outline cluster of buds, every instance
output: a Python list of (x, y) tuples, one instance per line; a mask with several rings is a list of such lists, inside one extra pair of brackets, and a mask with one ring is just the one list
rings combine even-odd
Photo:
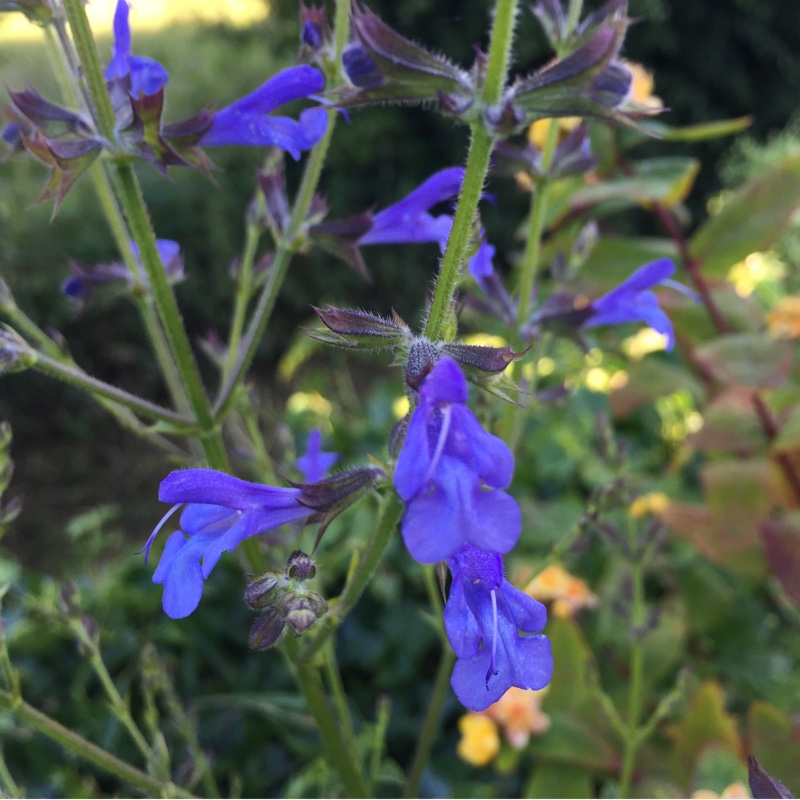
[(352, 86), (342, 92), (336, 102), (347, 108), (386, 102), (435, 104), (439, 111), (469, 124), (482, 123), (498, 136), (505, 137), (522, 130), (536, 120), (555, 117), (592, 117), (612, 119), (632, 125), (634, 116), (654, 112), (650, 107), (629, 103), (632, 78), (631, 72), (618, 56), (628, 24), (626, 0), (611, 0), (585, 19), (564, 41), (563, 11), (554, 2), (544, 0), (532, 8), (558, 52), (570, 53), (506, 87), (497, 103), (488, 106), (482, 100), (487, 64), (486, 55), (479, 52), (471, 70), (467, 71), (403, 37), (363, 6), (356, 4), (352, 16), (353, 39), (343, 55), (344, 67)]
[(316, 576), (316, 565), (310, 557), (299, 549), (291, 554), (283, 571), (271, 570), (257, 576), (251, 576), (251, 582), (245, 593), (245, 601), (250, 608), (263, 612), (252, 627), (249, 638), (249, 649), (255, 651), (265, 650), (277, 644), (288, 626), (298, 637), (307, 632), (328, 609), (327, 603), (319, 593), (310, 589), (306, 584)]

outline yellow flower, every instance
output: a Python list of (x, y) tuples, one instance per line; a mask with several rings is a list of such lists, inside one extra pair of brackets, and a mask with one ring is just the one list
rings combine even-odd
[(575, 613), (584, 608), (594, 608), (597, 604), (597, 598), (589, 589), (584, 581), (570, 574), (561, 566), (556, 564), (548, 567), (532, 580), (528, 584), (523, 591), (541, 602), (552, 601), (551, 611), (558, 618), (572, 617)]
[(465, 761), (475, 766), (484, 766), (493, 760), (497, 755), (500, 749), (500, 739), (497, 725), (490, 717), (480, 713), (468, 713), (459, 719), (458, 727), (462, 737), (457, 746), (457, 753)]
[(666, 511), (670, 503), (669, 497), (662, 492), (654, 492), (637, 497), (631, 505), (629, 511), (629, 515), (635, 519), (639, 519), (649, 514), (656, 516)]
[(622, 61), (632, 74), (632, 80), (630, 89), (624, 104), (628, 105), (631, 110), (638, 110), (642, 112), (653, 112), (663, 109), (663, 103), (661, 99), (653, 94), (654, 84), (653, 74), (639, 63), (628, 61)]
[(778, 337), (793, 338), (800, 338), (800, 296), (795, 295), (783, 298), (773, 310), (767, 314), (767, 323), (769, 331)]
[(541, 734), (548, 730), (551, 724), (549, 716), (543, 713), (540, 708), (542, 699), (548, 689), (536, 690), (522, 689), (512, 686), (498, 701), (487, 708), (484, 713), (500, 725), (507, 740), (512, 746), (518, 749), (523, 747), (528, 741), (531, 735)]
[(556, 122), (559, 130), (559, 138), (561, 138), (568, 132), (575, 128), (581, 121), (581, 117), (562, 117), (554, 120), (549, 118), (538, 120), (531, 124), (528, 130), (528, 139), (530, 143), (540, 150), (544, 147), (551, 122)]
[(715, 800), (718, 798), (725, 800), (747, 800), (752, 797), (746, 786), (740, 781), (736, 781), (725, 788), (721, 794), (708, 790), (703, 789), (695, 791), (691, 796), (692, 800)]

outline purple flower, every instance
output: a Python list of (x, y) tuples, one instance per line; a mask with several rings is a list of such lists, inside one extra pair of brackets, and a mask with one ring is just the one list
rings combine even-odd
[[(194, 143), (204, 146), (240, 145), (247, 146), (276, 146), (290, 153), (294, 159), (299, 159), (301, 152), (314, 146), (324, 135), (327, 125), (327, 112), (321, 107), (308, 109), (301, 113), (298, 121), (285, 117), (268, 117), (269, 113), (285, 103), (315, 94), (324, 88), (324, 78), (319, 71), (309, 66), (298, 66), (283, 71), (246, 96), (214, 114), (209, 114), (210, 125)], [(118, 0), (115, 13), (113, 55), (104, 73), (107, 81), (130, 81), (129, 95), (135, 100), (156, 95), (164, 89), (169, 79), (166, 69), (154, 59), (131, 55), (131, 33), (129, 23), (129, 6), (126, 0)], [(173, 127), (173, 133), (181, 129), (179, 123)]]
[[(73, 275), (62, 284), (62, 292), (72, 299), (81, 302), (88, 300), (97, 289), (114, 284), (132, 285), (136, 276), (141, 280), (145, 279), (143, 275), (137, 276), (132, 275), (127, 266), (121, 262), (97, 265), (87, 268), (71, 260), (69, 266)], [(184, 279), (184, 264), (179, 244), (173, 240), (156, 239), (158, 252), (170, 283), (176, 283)], [(130, 243), (134, 255), (139, 261), (139, 250), (135, 242)]]
[(107, 67), (104, 74), (107, 81), (130, 79), (130, 95), (137, 99), (141, 94), (153, 95), (165, 87), (169, 79), (166, 69), (158, 62), (151, 58), (132, 55), (132, 40), (129, 22), (129, 4), (124, 0), (118, 0), (114, 17), (114, 42), (112, 46), (112, 58)]
[[(436, 242), (444, 253), (454, 218), (448, 214), (433, 216), (428, 210), (435, 205), (459, 195), (464, 176), (464, 168), (452, 167), (434, 174), (403, 199), (374, 215), (370, 229), (358, 240), (358, 245), (383, 244), (399, 244)], [(469, 263), (470, 271), (485, 272), (490, 266), (495, 249), (484, 241)]]
[(301, 112), (298, 122), (287, 117), (268, 117), (267, 113), (284, 104), (311, 95), (324, 89), (324, 79), (321, 73), (312, 67), (303, 65), (286, 69), (269, 80), (253, 92), (216, 113), (209, 129), (199, 141), (199, 145), (208, 146), (239, 145), (248, 146), (276, 146), (288, 152), (297, 160), (301, 152), (314, 146), (324, 135), (327, 125), (327, 111), (319, 106)]
[(535, 633), (545, 627), (546, 611), (542, 604), (514, 587), (504, 578), (502, 557), (496, 553), (488, 553), (468, 545), (448, 560), (453, 577), (449, 596), (444, 612), (444, 622), (448, 638), (458, 658), (451, 677), (451, 684), (460, 702), (473, 711), (480, 711), (497, 701), (511, 686), (525, 689), (541, 689), (550, 681), (553, 665), (549, 641), (544, 635)]
[(153, 582), (164, 584), (162, 605), (167, 615), (176, 619), (188, 616), (196, 609), (201, 599), (203, 584), (224, 552), (233, 550), (243, 540), (266, 532), (286, 523), (307, 519), (314, 511), (297, 502), (303, 490), (295, 488), (280, 488), (250, 483), (211, 469), (189, 469), (171, 473), (160, 485), (159, 500), (175, 505), (154, 530), (143, 549), (146, 561), (155, 536), (178, 505), (185, 505), (180, 522), (181, 529), (172, 534), (167, 541), (159, 564), (153, 575)]
[(651, 289), (658, 284), (667, 283), (682, 290), (686, 288), (667, 280), (674, 273), (675, 265), (668, 259), (659, 259), (639, 268), (615, 289), (592, 302), (587, 310), (592, 313), (582, 324), (583, 328), (634, 322), (643, 322), (667, 337), (667, 349), (671, 350), (674, 345), (674, 334), (672, 324), (667, 316), (659, 306), (657, 297)]
[(419, 393), (419, 403), (412, 416), (403, 447), (398, 458), (394, 479), (395, 487), (407, 505), (401, 526), (405, 543), (414, 559), (424, 563), (431, 563), (451, 557), (467, 545), (486, 550), (506, 553), (516, 544), (521, 528), (521, 513), (516, 501), (502, 490), (510, 484), (514, 465), (513, 455), (501, 440), (485, 431), (467, 406), (467, 382), (455, 360), (444, 356), (433, 368), (422, 384)]
[(296, 460), (297, 466), (303, 474), (306, 483), (312, 483), (322, 480), (332, 466), (340, 458), (337, 453), (322, 451), (321, 446), (322, 436), (319, 428), (315, 427), (309, 434), (307, 441), (305, 454)]

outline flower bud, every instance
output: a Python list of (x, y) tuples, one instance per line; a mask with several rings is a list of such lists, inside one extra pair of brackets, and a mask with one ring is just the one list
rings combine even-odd
[(306, 554), (299, 550), (295, 550), (288, 559), (286, 574), (289, 579), (293, 580), (304, 581), (314, 578), (316, 574), (316, 566), (313, 560)]
[(268, 571), (258, 576), (255, 576), (246, 589), (244, 599), (248, 606), (253, 609), (260, 609), (272, 605), (279, 594), (279, 589), (286, 588), (287, 582), (283, 574), (276, 571)]
[(268, 649), (275, 645), (279, 640), (285, 628), (285, 621), (274, 608), (270, 608), (256, 620), (250, 631), (248, 642), (248, 649), (252, 651), (260, 651)]
[(282, 600), (280, 610), (284, 617), (286, 624), (299, 636), (307, 632), (313, 625), (328, 609), (327, 603), (320, 595), (314, 592), (298, 592), (289, 592)]
[(21, 371), (29, 368), (35, 364), (37, 359), (36, 353), (24, 339), (10, 326), (4, 325), (0, 329), (0, 374)]
[[(379, 349), (396, 348), (411, 338), (411, 333), (406, 323), (396, 315), (392, 321), (368, 312), (349, 309), (341, 309), (330, 306), (324, 309), (313, 307), (320, 319), (335, 336), (331, 343), (346, 347), (375, 350)], [(316, 331), (307, 333), (315, 338), (319, 338)]]

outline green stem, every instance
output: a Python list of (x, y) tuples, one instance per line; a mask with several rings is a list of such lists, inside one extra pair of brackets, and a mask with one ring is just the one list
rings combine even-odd
[[(453, 223), (438, 275), (433, 299), (425, 327), (425, 336), (432, 341), (438, 341), (442, 339), (448, 326), (453, 298), (458, 281), (459, 271), (464, 261), (468, 245), (472, 237), (474, 220), (489, 164), (494, 138), (482, 125), (477, 123), (472, 126), (469, 150), (464, 178)], [(517, 0), (497, 0), (491, 34), (485, 79), (482, 92), (482, 99), (485, 106), (491, 106), (500, 101), (506, 80), (517, 11)]]
[(240, 265), (233, 316), (230, 329), (227, 356), (223, 371), (223, 378), (231, 372), (235, 364), (245, 320), (246, 309), (252, 295), (252, 272), (257, 248), (261, 235), (261, 227), (249, 221), (246, 226), (244, 249)]
[(200, 442), (209, 465), (215, 469), (229, 471), (229, 465), (219, 429), (212, 415), (198, 369), (180, 314), (172, 289), (168, 281), (156, 245), (155, 237), (143, 196), (132, 166), (128, 164), (116, 164), (116, 175), (120, 200), (131, 231), (139, 249), (141, 263), (146, 271), (153, 298), (163, 326), (190, 405), (199, 429)]
[(21, 792), (13, 777), (8, 769), (1, 743), (0, 745), (0, 785), (2, 785), (5, 796), (15, 798), (24, 796)]
[(63, 0), (83, 76), (91, 97), (91, 104), (99, 131), (110, 143), (115, 140), (115, 117), (106, 86), (94, 38), (87, 17), (83, 0)]
[(348, 704), (341, 677), (336, 660), (332, 643), (330, 639), (323, 651), (324, 667), (338, 716), (348, 738), (353, 740), (355, 736)]
[[(567, 39), (570, 33), (575, 30), (579, 21), (582, 10), (582, 0), (569, 0), (567, 19)], [(563, 56), (563, 53), (559, 53), (559, 56)]]
[(639, 730), (642, 703), (643, 649), (641, 628), (644, 623), (644, 613), (643, 568), (639, 559), (631, 565), (633, 586), (633, 594), (631, 619), (632, 625), (632, 635), (630, 669), (630, 684), (628, 700), (627, 733), (624, 748), (620, 781), (620, 796), (624, 798), (630, 797), (637, 749), (641, 741)]
[(256, 457), (259, 470), (259, 479), (265, 483), (273, 483), (275, 476), (272, 461), (266, 448), (258, 423), (257, 414), (249, 397), (244, 397), (238, 407), (238, 411), (247, 433), (248, 438), (252, 444)]
[(0, 310), (0, 314), (6, 317), (14, 328), (38, 345), (42, 352), (55, 359), (63, 360), (65, 355), (56, 342), (52, 339), (32, 320), (14, 304), (5, 306)]
[(165, 780), (169, 778), (168, 772), (161, 767), (159, 760), (147, 741), (131, 715), (127, 705), (118, 691), (115, 684), (104, 663), (100, 649), (94, 637), (86, 630), (81, 617), (70, 620), (70, 626), (74, 634), (85, 650), (89, 662), (103, 687), (112, 712), (125, 728), (152, 772), (162, 771), (161, 778)]
[(529, 312), (531, 295), (541, 256), (541, 247), (548, 204), (549, 184), (547, 172), (551, 165), (558, 139), (559, 121), (554, 119), (549, 122), (546, 140), (542, 150), (541, 163), (542, 175), (536, 183), (533, 193), (528, 232), (518, 287), (518, 307), (517, 322), (520, 327), (526, 322)]
[(446, 249), (439, 270), (433, 299), (425, 328), (425, 336), (432, 341), (439, 341), (443, 338), (450, 318), (452, 301), (458, 281), (460, 267), (463, 263), (467, 249), (473, 233), (473, 225), (489, 162), (494, 139), (484, 128), (476, 125), (472, 128), (472, 132), (464, 179)]
[(483, 101), (486, 106), (494, 105), (500, 100), (505, 86), (512, 46), (517, 12), (517, 0), (497, 0), (494, 13), (483, 93)]
[(442, 647), (442, 653), (433, 686), (430, 699), (419, 737), (403, 794), (405, 798), (418, 797), (420, 784), (425, 767), (429, 761), (439, 727), (442, 707), (449, 692), (450, 683), (449, 679), (455, 662), (455, 656), (446, 635), (442, 621), (443, 605), (440, 588), (433, 567), (428, 566), (424, 568), (425, 585), (432, 612), (440, 622), (437, 627)]
[(361, 560), (339, 599), (331, 609), (317, 624), (314, 628), (313, 638), (308, 637), (300, 650), (300, 659), (305, 663), (323, 646), (329, 637), (354, 606), (372, 577), (400, 521), (405, 506), (393, 489), (386, 497), (378, 521)]
[(403, 798), (412, 798), (419, 797), (419, 788), (424, 769), (428, 762), (438, 732), (442, 708), (450, 690), (450, 678), (455, 662), (455, 656), (447, 643), (443, 650), (433, 687), (431, 696), (417, 744), (409, 774), (403, 793)]
[(154, 796), (190, 798), (194, 796), (169, 781), (163, 781), (149, 775), (102, 749), (28, 704), (4, 691), (0, 691), (0, 708), (13, 714), (18, 720), (63, 746), (71, 752), (138, 788)]
[(94, 378), (65, 362), (41, 353), (36, 353), (35, 369), (66, 382), (89, 393), (111, 400), (145, 417), (165, 422), (183, 429), (189, 429), (194, 423), (177, 413), (131, 394), (124, 390)]
[(222, 421), (235, 403), (235, 390), (252, 362), (267, 325), (288, 269), (296, 239), (306, 218), (326, 157), (336, 118), (336, 112), (332, 110), (328, 112), (328, 123), (325, 135), (312, 151), (306, 165), (285, 236), (277, 245), (274, 259), (236, 356), (235, 362), (225, 377), (214, 405), (215, 418)]
[[(123, 260), (134, 280), (132, 290), (146, 331), (150, 340), (163, 377), (175, 405), (184, 415), (190, 411), (189, 405), (163, 332), (151, 300), (146, 296), (148, 289), (145, 273), (131, 246), (130, 237), (124, 219), (114, 196), (108, 176), (102, 164), (96, 162), (88, 169), (105, 218)], [(45, 28), (46, 40), (54, 71), (63, 95), (72, 106), (76, 107), (80, 104), (81, 87), (77, 79), (77, 71), (74, 64), (75, 56), (63, 25), (63, 20), (56, 14), (57, 41), (49, 27)]]
[(330, 766), (337, 771), (347, 794), (354, 798), (363, 798), (371, 796), (360, 767), (352, 739), (345, 736), (336, 721), (333, 709), (324, 691), (318, 673), (305, 662), (298, 661), (296, 657), (298, 648), (295, 640), (288, 638), (284, 643), (284, 649), (293, 664), (295, 677), (318, 727)]

